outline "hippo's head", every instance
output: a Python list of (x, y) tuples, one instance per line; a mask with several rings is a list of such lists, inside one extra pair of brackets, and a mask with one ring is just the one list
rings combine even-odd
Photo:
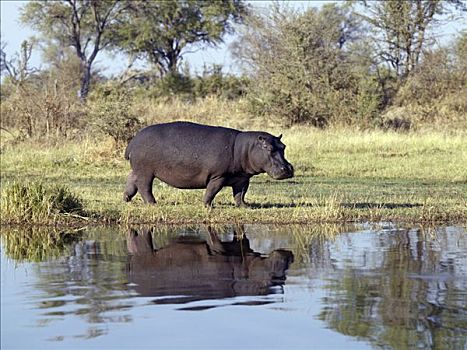
[(276, 137), (267, 133), (260, 133), (257, 137), (252, 151), (250, 155), (252, 163), (254, 163), (255, 167), (266, 173), (273, 178), (278, 180), (290, 178), (294, 176), (294, 170), (292, 165), (285, 159), (284, 152), (286, 146), (281, 141), (282, 135)]

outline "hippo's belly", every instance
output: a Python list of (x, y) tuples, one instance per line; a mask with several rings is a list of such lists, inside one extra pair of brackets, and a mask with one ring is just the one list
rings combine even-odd
[(160, 169), (156, 169), (154, 173), (155, 177), (171, 186), (181, 189), (205, 189), (209, 178), (208, 172), (198, 169), (192, 169), (184, 167), (180, 168), (175, 167), (167, 167)]

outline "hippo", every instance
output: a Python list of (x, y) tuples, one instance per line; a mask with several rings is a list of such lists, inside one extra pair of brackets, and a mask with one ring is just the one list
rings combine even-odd
[(281, 141), (282, 135), (276, 137), (268, 133), (259, 131), (242, 131), (224, 127), (204, 125), (188, 122), (177, 121), (168, 123), (151, 125), (139, 131), (128, 144), (125, 153), (125, 159), (129, 160), (132, 169), (129, 175), (123, 197), (124, 201), (130, 201), (139, 190), (145, 203), (152, 204), (156, 203), (152, 190), (153, 179), (156, 178), (176, 188), (183, 189), (206, 189), (203, 200), (205, 207), (211, 207), (213, 199), (222, 188), (228, 186), (232, 187), (234, 200), (237, 207), (247, 207), (244, 199), (252, 176), (262, 173), (266, 173), (274, 179), (278, 180), (291, 178), (294, 174), (294, 168), (284, 157), (285, 146)]
[(162, 247), (156, 248), (155, 243), (152, 238), (152, 229), (130, 229), (127, 238), (128, 258), (127, 267), (128, 279), (139, 296), (156, 297), (155, 303), (162, 303), (169, 302), (175, 304), (210, 299), (215, 299), (242, 296), (265, 295), (273, 293), (281, 293), (286, 280), (286, 273), (294, 259), (293, 252), (283, 249), (277, 249), (266, 255), (256, 252), (250, 248), (249, 239), (244, 235), (238, 235), (235, 231), (231, 241), (222, 241), (214, 230), (208, 227), (209, 236), (207, 240), (195, 237), (179, 237)]

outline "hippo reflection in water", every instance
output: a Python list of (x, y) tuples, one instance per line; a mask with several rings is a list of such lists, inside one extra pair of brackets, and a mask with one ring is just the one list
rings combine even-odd
[(162, 297), (155, 300), (156, 303), (182, 303), (199, 300), (225, 298), (230, 297), (251, 295), (265, 295), (273, 293), (281, 293), (286, 278), (285, 272), (293, 261), (293, 255), (290, 251), (281, 249), (275, 250), (267, 256), (263, 256), (250, 248), (249, 241), (245, 236), (234, 235), (231, 242), (222, 242), (214, 231), (209, 228), (209, 239), (204, 241), (196, 241), (180, 238), (176, 241), (160, 249), (155, 249), (153, 245), (151, 230), (138, 231), (130, 230), (127, 243), (130, 255), (128, 264), (129, 282), (135, 284), (135, 291), (142, 296)]

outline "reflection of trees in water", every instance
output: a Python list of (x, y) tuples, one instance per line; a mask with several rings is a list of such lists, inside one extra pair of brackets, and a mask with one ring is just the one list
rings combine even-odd
[[(130, 306), (120, 299), (127, 299), (126, 274), (125, 268), (126, 258), (126, 247), (123, 235), (119, 237), (118, 232), (113, 231), (108, 234), (101, 229), (97, 232), (81, 232), (72, 236), (65, 234), (61, 236), (70, 238), (57, 241), (41, 251), (41, 257), (42, 263), (33, 265), (37, 279), (31, 280), (33, 284), (32, 288), (40, 291), (37, 301), (37, 308), (41, 310), (42, 317), (38, 321), (38, 326), (45, 325), (51, 322), (65, 319), (72, 315), (82, 318), (90, 325), (84, 334), (75, 335), (79, 337), (92, 338), (106, 333), (106, 327), (99, 325), (109, 322), (131, 322), (131, 316), (121, 313)], [(35, 237), (47, 239), (50, 234), (50, 230), (43, 234), (35, 233)], [(4, 241), (5, 246), (14, 242), (18, 242), (18, 236), (10, 235), (15, 238), (8, 242)], [(31, 254), (23, 254), (22, 259), (31, 261)], [(32, 243), (24, 238), (20, 241), (25, 245)], [(36, 248), (23, 246), (21, 249), (28, 251)], [(9, 257), (17, 259), (19, 255), (13, 255), (6, 252)], [(63, 335), (58, 334), (56, 340), (62, 339)], [(112, 311), (121, 311), (113, 314)], [(99, 241), (92, 239), (98, 237)]]
[[(382, 347), (389, 346), (398, 349), (409, 349), (418, 347), (444, 349), (462, 349), (466, 346), (467, 324), (467, 315), (465, 303), (466, 278), (465, 269), (465, 248), (467, 241), (465, 233), (448, 234), (444, 231), (433, 233), (418, 229), (376, 234), (371, 240), (371, 252), (363, 252), (352, 256), (336, 257), (336, 252), (329, 251), (333, 260), (338, 260), (333, 264), (335, 270), (327, 287), (330, 291), (324, 301), (326, 305), (318, 317), (343, 334), (369, 339), (374, 344)], [(464, 251), (463, 261), (456, 253)], [(464, 245), (464, 250), (458, 246)]]
[(330, 266), (322, 259), (328, 252), (328, 246), (340, 233), (358, 231), (357, 226), (353, 225), (327, 224), (314, 224), (312, 225), (283, 225), (275, 226), (253, 225), (245, 225), (245, 231), (252, 241), (257, 250), (265, 252), (270, 251), (279, 247), (291, 249), (295, 254), (293, 269), (306, 268), (317, 268), (321, 266)]
[(2, 228), (2, 244), (6, 256), (16, 261), (40, 262), (55, 257), (63, 256), (70, 247), (71, 243), (79, 239), (82, 234), (82, 230), (69, 230), (65, 231), (47, 227), (25, 226), (27, 227), (8, 227)]
[[(307, 226), (268, 226), (244, 225), (238, 229), (250, 239), (251, 249), (263, 255), (281, 247), (294, 251), (295, 261), (291, 266), (296, 278), (305, 278), (304, 274), (315, 274), (327, 283), (328, 292), (319, 318), (341, 333), (370, 340), (376, 346), (407, 349), (419, 346), (423, 348), (464, 349), (467, 326), (466, 296), (467, 284), (467, 237), (464, 231), (448, 229), (431, 232), (419, 229), (395, 231), (385, 231), (338, 235), (339, 233), (359, 231), (354, 227), (344, 227), (333, 225)], [(128, 276), (128, 252), (126, 244), (126, 230), (119, 231), (113, 228), (99, 228), (90, 231), (67, 234), (61, 233), (48, 242), (48, 231), (37, 233), (31, 229), (9, 235), (2, 230), (2, 241), (6, 256), (17, 260), (44, 261), (50, 257), (54, 259), (35, 265), (37, 281), (33, 287), (43, 292), (36, 299), (43, 316), (39, 322), (44, 324), (74, 316), (84, 319), (89, 325), (82, 337), (95, 337), (107, 332), (104, 324), (108, 322), (131, 322), (130, 310), (136, 299), (129, 299)], [(209, 239), (209, 232), (206, 226), (181, 227), (157, 226), (152, 233), (155, 248), (163, 247), (182, 237), (186, 241), (200, 241)], [(215, 227), (221, 241), (231, 241), (235, 228), (229, 226)], [(57, 334), (57, 339), (64, 335)]]

